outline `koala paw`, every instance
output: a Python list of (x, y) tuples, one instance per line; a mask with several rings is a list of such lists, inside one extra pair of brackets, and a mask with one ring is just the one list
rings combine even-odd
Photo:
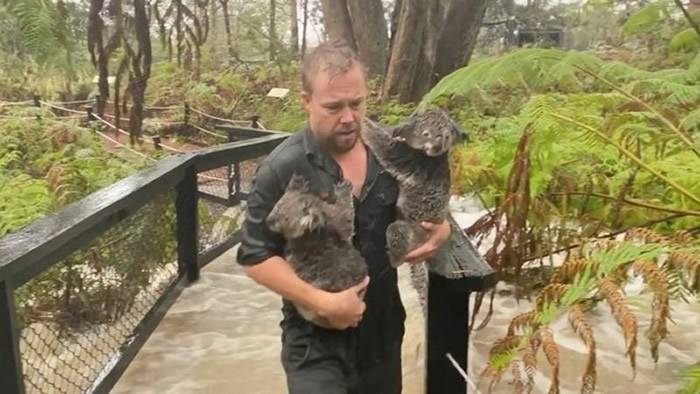
[(412, 227), (407, 221), (397, 221), (390, 224), (387, 229), (386, 233), (387, 251), (391, 265), (395, 268), (403, 264), (406, 255), (410, 252), (412, 245), (411, 239), (412, 237)]

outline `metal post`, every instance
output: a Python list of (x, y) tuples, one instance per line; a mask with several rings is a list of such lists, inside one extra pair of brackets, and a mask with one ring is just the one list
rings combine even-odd
[(467, 365), (469, 298), (469, 293), (450, 289), (448, 283), (450, 279), (429, 272), (428, 305), (427, 327), (426, 376), (426, 394), (440, 394), (444, 393), (457, 394), (467, 393), (467, 385), (465, 380), (448, 359), (447, 352), (453, 357), (464, 371), (467, 371)]
[(88, 105), (88, 106), (85, 107), (87, 115), (87, 121), (90, 122), (94, 121), (96, 119), (93, 114), (93, 106)]
[(179, 272), (187, 275), (188, 281), (192, 282), (199, 279), (198, 248), (198, 220), (197, 203), (198, 199), (197, 186), (197, 177), (195, 167), (189, 167), (186, 171), (184, 177), (177, 186), (176, 210), (177, 220), (178, 260)]
[[(235, 163), (227, 165), (227, 180), (228, 199), (230, 206), (234, 206), (241, 202), (240, 193), (240, 166), (238, 162)], [(233, 131), (227, 129), (228, 142), (233, 142), (235, 139)]]
[(260, 126), (258, 122), (260, 117), (257, 115), (252, 115), (251, 118), (251, 127), (256, 129), (259, 128), (260, 128)]
[(0, 385), (3, 393), (25, 393), (21, 357), (19, 346), (19, 337), (16, 322), (15, 301), (12, 286), (6, 281), (0, 282), (0, 350)]
[(184, 113), (183, 122), (185, 126), (188, 126), (190, 118), (191, 113), (191, 109), (189, 104), (186, 101), (184, 104)]
[(161, 143), (161, 139), (160, 135), (153, 135), (152, 138), (154, 146), (156, 150), (162, 150), (162, 148), (160, 144)]
[[(38, 94), (34, 94), (33, 97), (34, 106), (38, 108), (39, 110), (41, 107), (41, 99), (39, 95)], [(37, 120), (41, 120), (41, 116), (40, 111), (37, 111), (37, 112), (36, 116)]]

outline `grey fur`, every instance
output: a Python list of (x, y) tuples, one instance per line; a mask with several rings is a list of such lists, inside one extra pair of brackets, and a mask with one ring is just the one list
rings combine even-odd
[(362, 137), (384, 167), (399, 183), (399, 195), (397, 205), (400, 217), (387, 228), (387, 250), (392, 266), (397, 267), (403, 263), (408, 252), (427, 241), (427, 233), (420, 224), (424, 221), (439, 223), (447, 219), (451, 227), (451, 237), (428, 262), (428, 266), (424, 263), (410, 265), (413, 286), (418, 292), (424, 312), (427, 304), (427, 269), (449, 278), (460, 277), (452, 272), (465, 271), (464, 277), (475, 278), (473, 291), (482, 291), (493, 286), (495, 274), (493, 269), (483, 260), (449, 212), (450, 182), (449, 149), (466, 137), (445, 111), (438, 109), (428, 109), (413, 114), (404, 122), (395, 128), (384, 128), (369, 120), (365, 121), (362, 128)]
[[(368, 274), (366, 261), (352, 245), (352, 238), (354, 231), (354, 210), (351, 184), (345, 181), (335, 186), (333, 200), (325, 200), (310, 192), (307, 179), (295, 174), (291, 179), (283, 195), (278, 201), (268, 216), (266, 222), (271, 230), (282, 234), (286, 240), (285, 257), (299, 277), (317, 288), (332, 292), (339, 292), (359, 283)], [(304, 318), (322, 326), (329, 326), (323, 319), (296, 304), (297, 309)]]
[(395, 267), (401, 265), (409, 251), (426, 241), (427, 233), (419, 224), (424, 221), (439, 223), (447, 217), (448, 211), (450, 184), (449, 149), (461, 139), (462, 133), (444, 111), (437, 109), (430, 109), (413, 115), (407, 121), (391, 130), (387, 130), (368, 120), (363, 126), (362, 131), (363, 140), (368, 144), (386, 170), (398, 180), (400, 190), (397, 205), (399, 209), (399, 220), (391, 224), (387, 231), (387, 246), (391, 264)]

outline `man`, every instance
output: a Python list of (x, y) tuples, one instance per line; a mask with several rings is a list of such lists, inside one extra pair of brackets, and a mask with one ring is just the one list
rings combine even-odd
[[(401, 347), (404, 331), (405, 312), (399, 295), (396, 270), (390, 267), (385, 250), (385, 232), (388, 225), (395, 220), (398, 189), (396, 181), (382, 169), (374, 156), (360, 139), (360, 128), (365, 115), (366, 91), (364, 70), (356, 55), (346, 46), (338, 42), (321, 44), (305, 57), (302, 68), (302, 102), (308, 118), (307, 127), (291, 136), (270, 153), (258, 169), (248, 201), (243, 240), (238, 253), (238, 260), (250, 277), (283, 297), (282, 344), (282, 362), (291, 394), (329, 394), (352, 393), (393, 394), (401, 392)], [(346, 179), (352, 183), (355, 202), (355, 246), (367, 261), (369, 276), (361, 283), (345, 291), (332, 293), (317, 289), (300, 279), (284, 259), (284, 240), (266, 227), (265, 218), (284, 191), (289, 180), (295, 172), (308, 178), (314, 193), (331, 193), (334, 184)], [(428, 241), (410, 253), (406, 261), (416, 263), (432, 256), (450, 235), (449, 224), (424, 223), (430, 235)], [(316, 312), (330, 322), (332, 329), (318, 327), (301, 318), (290, 301)], [(366, 288), (364, 302), (357, 294)]]

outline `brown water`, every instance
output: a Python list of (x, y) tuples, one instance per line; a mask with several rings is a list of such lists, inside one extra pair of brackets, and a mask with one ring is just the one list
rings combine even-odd
[[(199, 282), (186, 289), (137, 356), (114, 389), (114, 393), (286, 393), (283, 371), (279, 362), (280, 342), (280, 298), (251, 281), (234, 262), (235, 254), (233, 249), (205, 268)], [(677, 325), (669, 324), (670, 335), (659, 347), (660, 358), (657, 366), (652, 363), (645, 331), (649, 324), (650, 301), (647, 294), (631, 297), (630, 305), (639, 318), (639, 345), (637, 351), (637, 377), (633, 380), (629, 363), (624, 357), (624, 341), (620, 330), (604, 304), (588, 315), (592, 323), (597, 344), (598, 393), (674, 393), (680, 384), (676, 372), (700, 359), (700, 303), (685, 304), (675, 303), (671, 314)], [(406, 270), (402, 269), (399, 276), (402, 295), (408, 316), (406, 334), (403, 350), (404, 368), (404, 393), (413, 394), (423, 393), (423, 332), (424, 322), (415, 293), (410, 287)], [(495, 298), (495, 312), (490, 324), (484, 329), (473, 333), (470, 343), (469, 375), (485, 394), (489, 381), (477, 377), (486, 362), (491, 343), (504, 335), (509, 320), (517, 313), (527, 311), (531, 305), (524, 301), (517, 303), (507, 292), (507, 286), (499, 285), (504, 294)], [(555, 339), (559, 345), (562, 364), (560, 375), (562, 393), (580, 392), (580, 377), (585, 366), (586, 348), (573, 332), (564, 317), (553, 324)], [(533, 393), (546, 393), (549, 387), (550, 369), (541, 352)], [(478, 212), (468, 209), (457, 218), (463, 225), (478, 217)], [(507, 374), (494, 391), (500, 393), (513, 392)], [(632, 286), (630, 295), (641, 287)]]

